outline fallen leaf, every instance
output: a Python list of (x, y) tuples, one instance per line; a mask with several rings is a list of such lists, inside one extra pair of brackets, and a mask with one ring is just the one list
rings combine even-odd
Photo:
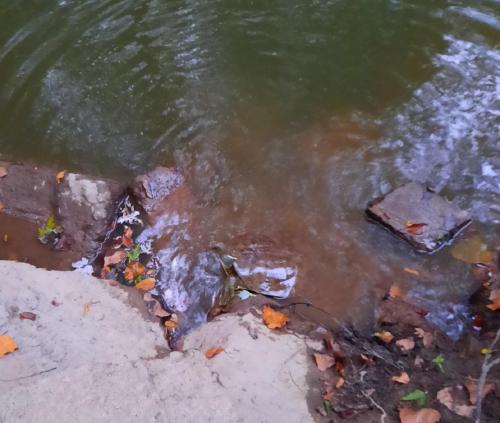
[[(469, 393), (469, 399), (471, 404), (475, 405), (477, 402), (477, 382), (470, 378), (467, 378), (464, 384), (467, 389)], [(495, 384), (493, 383), (485, 383), (481, 395), (481, 399), (483, 398), (491, 392), (495, 390)]]
[(451, 411), (458, 415), (465, 417), (471, 417), (473, 412), (475, 408), (474, 406), (464, 404), (454, 398), (454, 387), (450, 386), (438, 391), (437, 396), (438, 401), (445, 406)]
[(127, 266), (123, 274), (126, 280), (130, 281), (141, 275), (145, 273), (145, 267), (139, 262), (130, 262)]
[(134, 242), (132, 237), (133, 235), (133, 230), (129, 227), (127, 226), (124, 230), (121, 239), (121, 244), (127, 248), (131, 247), (132, 246)]
[(126, 252), (121, 250), (119, 250), (112, 254), (112, 255), (104, 257), (104, 267), (111, 265), (117, 264), (124, 260), (126, 256)]
[(402, 372), (401, 375), (392, 377), (391, 380), (401, 384), (408, 384), (410, 381), (409, 375), (405, 372)]
[(0, 357), (13, 352), (18, 348), (16, 342), (11, 337), (6, 335), (2, 335), (1, 337), (0, 335)]
[(487, 308), (493, 311), (499, 310), (500, 308), (500, 289), (495, 289), (490, 292), (489, 300), (493, 302), (490, 304), (486, 305)]
[(335, 386), (338, 390), (339, 389), (344, 385), (345, 381), (346, 380), (342, 377), (340, 377)]
[(400, 288), (396, 286), (391, 286), (391, 287), (389, 290), (389, 296), (392, 298), (398, 298), (402, 297), (402, 292)]
[(406, 226), (406, 231), (412, 234), (413, 235), (422, 235), (424, 231), (424, 227), (428, 225), (424, 223), (417, 223), (407, 222), (405, 226)]
[(320, 371), (324, 371), (331, 367), (335, 364), (335, 359), (327, 354), (315, 353), (314, 354), (315, 361), (317, 366)]
[(224, 351), (224, 348), (220, 347), (216, 347), (208, 349), (205, 353), (205, 356), (209, 359), (213, 358), (215, 356)]
[(407, 273), (411, 274), (415, 276), (419, 276), (419, 272), (416, 270), (411, 268), (405, 267), (403, 270)]
[(415, 343), (413, 338), (411, 337), (402, 339), (396, 341), (396, 346), (402, 350), (400, 351), (406, 352), (410, 351), (415, 347)]
[(399, 411), (399, 415), (401, 423), (436, 423), (440, 421), (441, 417), (440, 413), (436, 410), (429, 408), (423, 408), (418, 410), (414, 410), (407, 408), (402, 407)]
[(492, 253), (488, 249), (487, 245), (483, 241), (477, 234), (469, 238), (462, 239), (451, 249), (451, 253), (454, 258), (463, 262), (471, 264), (478, 263), (487, 263), (491, 262), (492, 258)]
[(401, 398), (401, 400), (408, 401), (416, 401), (416, 402), (419, 407), (423, 407), (425, 404), (427, 400), (427, 393), (419, 389), (416, 389), (411, 392), (405, 396)]
[(330, 381), (325, 380), (324, 382), (323, 380), (323, 396), (322, 396), (324, 400), (331, 401), (335, 392), (334, 387)]
[(335, 369), (336, 369), (338, 374), (342, 377), (344, 377), (345, 373), (345, 366), (342, 358), (335, 361)]
[(378, 338), (387, 344), (391, 342), (394, 338), (394, 336), (388, 331), (382, 331), (374, 333), (376, 334), (373, 335)]
[(417, 356), (414, 361), (414, 366), (418, 368), (421, 368), (424, 363), (424, 361), (422, 357), (418, 356)]
[(170, 313), (164, 309), (161, 305), (159, 301), (155, 300), (154, 305), (152, 311), (153, 315), (160, 318), (169, 317), (170, 315)]
[(361, 354), (361, 358), (365, 364), (369, 367), (373, 367), (375, 364), (374, 360), (370, 357), (367, 356), (363, 354)]
[(56, 180), (57, 184), (60, 184), (62, 181), (65, 175), (65, 170), (63, 170), (59, 172), (56, 175)]
[(176, 328), (178, 323), (172, 320), (166, 320), (164, 323), (165, 328), (168, 330), (172, 330)]
[(147, 278), (142, 280), (135, 285), (136, 288), (144, 291), (148, 291), (154, 288), (155, 286), (155, 279), (153, 278)]
[(267, 327), (271, 329), (281, 328), (290, 320), (287, 316), (280, 312), (276, 311), (267, 305), (262, 308), (262, 314), (263, 320)]
[(86, 302), (83, 306), (83, 314), (85, 315), (89, 313), (90, 309), (90, 305), (87, 303)]
[(0, 212), (3, 211), (4, 207), (4, 205), (1, 201), (0, 203)]
[(419, 328), (415, 328), (415, 335), (420, 338), (421, 338), (423, 343), (424, 347), (428, 347), (432, 344), (433, 338), (433, 337), (432, 333), (424, 331), (423, 329)]
[(6, 176), (7, 174), (7, 170), (5, 166), (0, 166), (0, 178), (2, 178)]
[(22, 320), (32, 320), (32, 321), (36, 320), (37, 316), (35, 313), (29, 312), (23, 312), (19, 313), (19, 318)]

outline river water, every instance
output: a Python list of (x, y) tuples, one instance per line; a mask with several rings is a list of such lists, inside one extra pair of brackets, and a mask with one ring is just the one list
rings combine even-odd
[[(193, 321), (203, 321), (205, 311), (192, 306), (196, 303), (210, 304), (220, 280), (206, 248), (213, 241), (228, 243), (250, 236), (296, 259), (298, 272), (292, 294), (307, 297), (334, 315), (369, 320), (372, 314), (373, 287), (398, 284), (431, 312), (429, 318), (453, 331), (460, 330), (459, 316), (471, 289), (468, 265), (451, 257), (449, 247), (432, 256), (415, 255), (406, 245), (364, 220), (363, 211), (367, 201), (411, 179), (429, 184), (473, 213), (476, 231), (489, 249), (500, 237), (500, 87), (500, 2), (496, 0), (461, 1), (317, 0), (246, 1), (156, 0), (0, 0), (0, 150), (2, 157), (28, 160), (109, 176), (126, 178), (158, 165), (176, 165), (186, 173), (193, 196), (193, 207), (183, 215), (166, 212), (160, 239), (164, 295), (172, 307), (190, 312)], [(420, 278), (403, 271), (404, 266), (419, 270)], [(155, 237), (155, 227), (146, 234)]]

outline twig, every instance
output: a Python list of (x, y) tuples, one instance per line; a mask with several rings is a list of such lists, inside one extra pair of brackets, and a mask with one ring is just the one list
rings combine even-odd
[(477, 388), (477, 397), (478, 395), (477, 403), (475, 423), (480, 423), (481, 418), (482, 406), (482, 401), (483, 397), (482, 393), (486, 382), (486, 378), (490, 370), (496, 365), (500, 364), (500, 357), (490, 361), (494, 347), (500, 338), (500, 329), (498, 329), (497, 333), (486, 354), (481, 368), (481, 372)]
[(369, 399), (373, 406), (375, 406), (382, 414), (380, 418), (380, 423), (385, 423), (385, 419), (387, 416), (387, 414), (385, 410), (372, 398), (372, 394), (368, 395), (365, 391), (361, 391), (362, 395)]

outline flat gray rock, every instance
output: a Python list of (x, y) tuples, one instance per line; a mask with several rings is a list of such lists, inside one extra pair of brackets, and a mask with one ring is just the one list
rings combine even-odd
[(414, 182), (410, 182), (396, 189), (385, 196), (371, 201), (366, 211), (368, 217), (372, 220), (383, 225), (394, 233), (408, 242), (419, 252), (432, 253), (440, 248), (471, 222), (471, 218), (468, 212), (461, 209), (429, 188)]

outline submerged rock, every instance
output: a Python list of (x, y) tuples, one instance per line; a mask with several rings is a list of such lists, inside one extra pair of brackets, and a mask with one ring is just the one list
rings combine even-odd
[(367, 216), (376, 222), (381, 224), (408, 242), (419, 252), (432, 253), (440, 248), (471, 222), (471, 218), (468, 212), (461, 209), (436, 193), (431, 189), (414, 182), (410, 182), (396, 189), (385, 196), (371, 201), (366, 210)]

